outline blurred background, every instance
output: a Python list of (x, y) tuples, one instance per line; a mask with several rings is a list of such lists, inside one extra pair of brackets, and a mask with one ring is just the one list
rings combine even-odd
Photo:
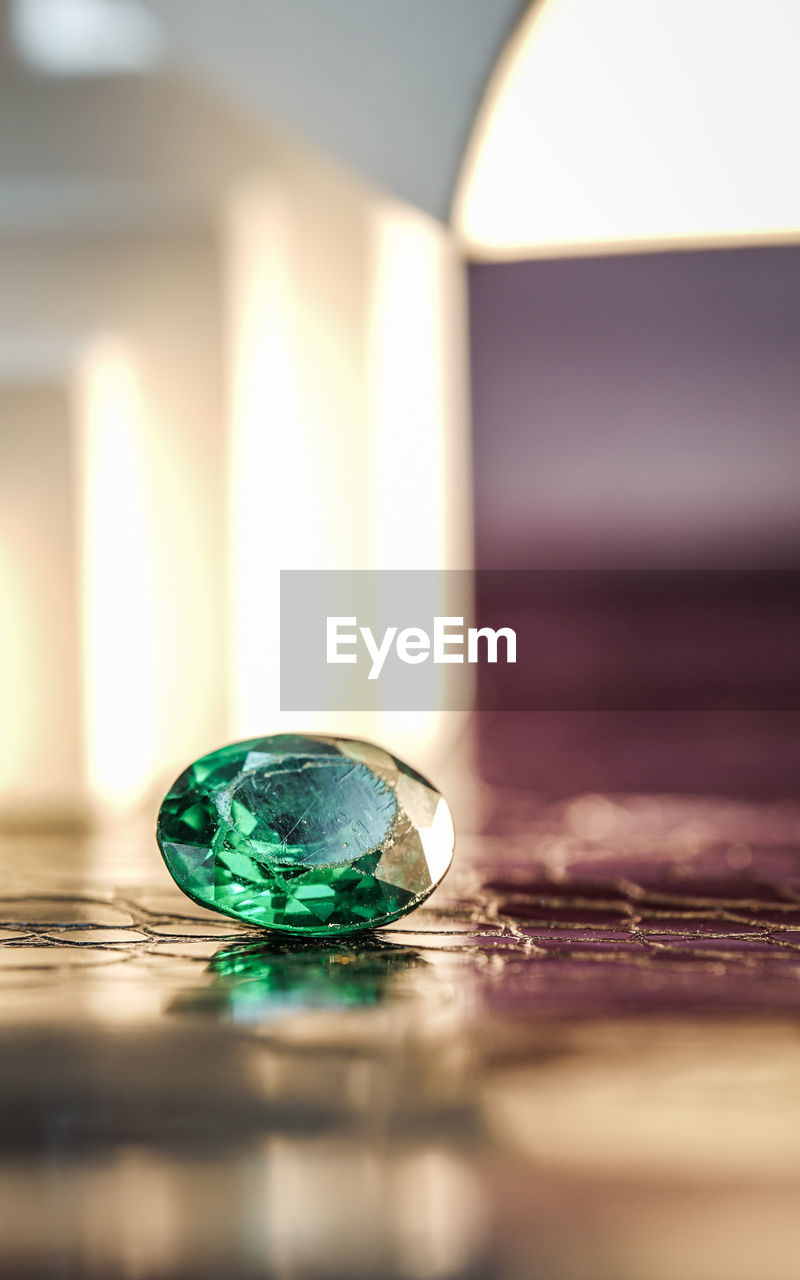
[[(770, 709), (608, 710), (365, 712), (291, 717), (291, 726), (374, 737), (444, 782), (459, 824), (455, 871), (416, 916), (353, 944), (289, 946), (196, 906), (170, 885), (151, 834), (161, 792), (187, 762), (225, 741), (288, 727), (278, 703), (280, 569), (795, 569), (800, 551), (800, 238), (798, 8), (784, 0), (188, 0), (2, 0), (0, 14), (0, 1015), (0, 1269), (10, 1276), (139, 1280), (661, 1280), (791, 1280), (797, 1273), (800, 1099), (800, 728), (793, 649), (771, 666), (755, 626), (784, 607), (763, 583), (720, 622), (689, 587), (668, 622), (704, 638), (700, 665), (740, 650), (756, 694), (762, 677)], [(580, 611), (549, 617), (548, 642), (566, 685), (587, 668)], [(492, 609), (524, 620), (532, 605), (505, 574)], [(626, 636), (627, 651), (659, 649), (647, 619)], [(602, 669), (621, 679), (612, 632)]]
[[(280, 568), (391, 568), (704, 566), (786, 563), (797, 549), (800, 376), (797, 365), (800, 195), (792, 161), (799, 95), (792, 63), (797, 17), (788, 4), (656, 4), (439, 0), (434, 4), (245, 0), (9, 0), (3, 5), (0, 80), (0, 812), (6, 822), (79, 822), (140, 809), (187, 760), (222, 740), (279, 729), (277, 580)], [(335, 728), (386, 740), (433, 769), (470, 736), (463, 716), (393, 714), (338, 715)], [(537, 728), (503, 721), (514, 745), (484, 751), (503, 770)]]

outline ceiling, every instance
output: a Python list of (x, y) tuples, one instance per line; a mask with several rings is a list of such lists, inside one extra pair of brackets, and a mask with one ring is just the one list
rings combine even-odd
[(528, 5), (521, 0), (225, 0), (151, 0), (152, 7), (163, 16), (176, 57), (236, 101), (248, 107), (270, 125), (300, 134), (396, 194), (441, 219), (447, 220), (461, 161), (488, 78), (520, 14)]
[(131, 224), (150, 226), (192, 217), (209, 206), (228, 181), (268, 158), (272, 138), (283, 136), (313, 145), (382, 187), (442, 220), (447, 220), (462, 156), (490, 73), (523, 5), (515, 0), (244, 0), (150, 0), (150, 7), (163, 24), (165, 57), (159, 69), (148, 74), (60, 78), (39, 74), (23, 66), (10, 47), (7, 28), (0, 61), (0, 230), (98, 229)]

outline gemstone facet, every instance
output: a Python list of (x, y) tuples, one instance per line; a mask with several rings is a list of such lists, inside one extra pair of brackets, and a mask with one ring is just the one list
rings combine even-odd
[(355, 739), (283, 734), (231, 744), (198, 760), (180, 775), (165, 797), (158, 818), (157, 839), (169, 871), (180, 888), (199, 904), (258, 926), (304, 936), (337, 936), (387, 924), (417, 907), (439, 883), (451, 864), (454, 838), (449, 808), (440, 793), (421, 775), (379, 747)]

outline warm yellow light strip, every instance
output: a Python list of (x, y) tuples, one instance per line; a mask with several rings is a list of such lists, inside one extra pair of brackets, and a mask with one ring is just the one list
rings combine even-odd
[[(227, 503), (229, 516), (229, 699), (231, 735), (239, 737), (273, 730), (279, 699), (279, 559), (273, 554), (277, 542), (292, 541), (292, 496), (302, 464), (302, 440), (298, 438), (291, 357), (290, 302), (287, 270), (288, 228), (285, 203), (273, 184), (258, 185), (241, 192), (232, 205), (226, 230), (230, 385), (230, 443)], [(302, 540), (305, 528), (298, 512), (301, 496), (298, 492), (297, 536)]]
[(156, 645), (158, 625), (153, 586), (154, 551), (151, 536), (152, 522), (147, 506), (144, 412), (134, 359), (124, 346), (105, 341), (92, 347), (80, 369), (77, 415), (81, 524), (80, 539), (85, 769), (89, 787), (96, 800), (112, 806), (127, 806), (142, 796), (153, 776), (156, 756)]
[(383, 568), (429, 568), (444, 565), (446, 545), (446, 499), (447, 489), (442, 354), (442, 278), (441, 249), (425, 220), (410, 210), (385, 208), (374, 221), (372, 293), (367, 332), (373, 423), (373, 553), (376, 566)]
[[(450, 238), (428, 218), (407, 207), (385, 202), (373, 214), (371, 297), (367, 326), (371, 437), (367, 444), (371, 460), (371, 541), (374, 566), (381, 569), (468, 569), (471, 563), (470, 478), (465, 396), (466, 302), (459, 285), (462, 270)], [(391, 734), (402, 734), (410, 755), (424, 752), (426, 743), (440, 733), (452, 667), (430, 667), (427, 710), (391, 713)], [(397, 602), (390, 578), (385, 580), (384, 598), (377, 601), (379, 625), (388, 626), (396, 618)], [(433, 611), (444, 615), (467, 612), (472, 602), (445, 600), (444, 578), (441, 589), (430, 594)]]
[(545, 0), (531, 8), (499, 64), (478, 117), (454, 204), (453, 225), (469, 252), (477, 258), (514, 258), (567, 252), (800, 239), (800, 189), (793, 160), (800, 117), (800, 79), (796, 71), (800, 9), (785, 0), (669, 0)]

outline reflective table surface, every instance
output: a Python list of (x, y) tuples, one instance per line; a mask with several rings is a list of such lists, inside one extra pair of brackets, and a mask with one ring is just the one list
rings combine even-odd
[(148, 825), (86, 837), (6, 835), (0, 850), (4, 872), (0, 905), (0, 1275), (10, 1277), (363, 1280), (624, 1280), (797, 1275), (800, 1223), (800, 803), (678, 796), (583, 795), (548, 804), (520, 792), (489, 795), (478, 831), (461, 837), (457, 867), (425, 908), (379, 933), (338, 943), (293, 943), (228, 921), (182, 898), (161, 866)]

